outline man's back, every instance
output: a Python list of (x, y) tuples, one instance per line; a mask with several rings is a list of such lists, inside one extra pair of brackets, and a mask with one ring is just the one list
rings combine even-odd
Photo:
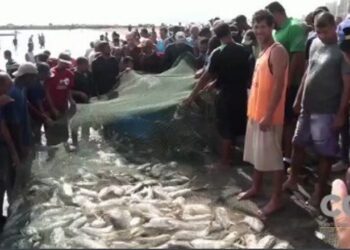
[(116, 58), (113, 57), (105, 58), (101, 56), (99, 57), (93, 61), (92, 65), (92, 69), (94, 84), (96, 84), (98, 94), (102, 95), (108, 93), (113, 87), (116, 83), (116, 77), (118, 76), (119, 72), (119, 64)]
[(164, 68), (168, 70), (177, 59), (178, 57), (184, 53), (188, 52), (192, 54), (194, 53), (193, 48), (189, 45), (185, 43), (178, 44), (175, 43), (168, 45), (165, 51), (164, 60)]

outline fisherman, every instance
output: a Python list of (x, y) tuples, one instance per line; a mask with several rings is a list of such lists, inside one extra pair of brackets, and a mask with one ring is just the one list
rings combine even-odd
[(163, 26), (159, 29), (159, 39), (157, 40), (156, 47), (158, 53), (164, 54), (166, 48), (165, 43), (165, 41), (168, 37), (168, 31), (167, 27)]
[(111, 56), (111, 50), (110, 46), (108, 42), (101, 42), (98, 49), (102, 54), (92, 62), (92, 69), (93, 81), (96, 86), (98, 96), (108, 94), (106, 93), (110, 92), (116, 83), (116, 79), (119, 73), (119, 63), (115, 57)]
[(126, 37), (127, 45), (123, 47), (123, 56), (129, 56), (133, 58), (135, 70), (140, 70), (140, 60), (141, 50), (138, 46), (136, 35), (133, 31), (132, 33), (127, 34)]
[(214, 30), (215, 34), (221, 41), (221, 46), (213, 51), (210, 57), (208, 68), (201, 77), (195, 87), (190, 96), (184, 103), (188, 105), (192, 103), (203, 89), (208, 90), (215, 88), (218, 92), (216, 99), (216, 112), (217, 128), (222, 139), (220, 154), (220, 162), (211, 169), (213, 171), (224, 171), (228, 170), (232, 160), (232, 156), (233, 146), (236, 140), (237, 136), (244, 135), (246, 126), (247, 92), (247, 83), (249, 76), (249, 53), (240, 45), (233, 41), (228, 24), (218, 21), (214, 25)]
[(315, 27), (318, 37), (313, 42), (310, 49), (310, 56), (309, 63), (296, 99), (295, 108), (301, 110), (293, 140), (292, 169), (291, 174), (284, 185), (284, 189), (295, 190), (299, 182), (298, 176), (305, 157), (305, 150), (311, 146), (315, 151), (319, 159), (318, 174), (318, 179), (315, 185), (314, 192), (309, 202), (310, 205), (318, 207), (322, 199), (327, 193), (327, 182), (329, 178), (332, 163), (339, 155), (338, 135), (348, 116), (346, 112), (348, 110), (350, 85), (350, 66), (346, 61), (337, 43), (336, 25), (334, 16), (328, 12), (322, 12), (315, 17)]
[(162, 69), (162, 62), (161, 58), (157, 55), (155, 48), (155, 46), (151, 39), (144, 39), (139, 46), (142, 50), (140, 61), (141, 70), (145, 73), (151, 73), (155, 74), (157, 73), (161, 73)]
[[(51, 126), (45, 126), (45, 132), (48, 146), (54, 146), (64, 142), (67, 147), (67, 142), (69, 137), (68, 124), (68, 113), (69, 109), (74, 110), (76, 105), (74, 100), (72, 97), (72, 90), (74, 86), (74, 75), (71, 71), (72, 61), (71, 56), (65, 53), (60, 53), (58, 61), (58, 65), (52, 69), (53, 77), (49, 78), (44, 84), (46, 100), (45, 101), (45, 108), (50, 117), (55, 123)], [(48, 160), (51, 160), (55, 155), (54, 150), (49, 150), (49, 155)]]
[(264, 219), (267, 216), (276, 212), (282, 207), (282, 186), (285, 174), (284, 171), (282, 147), (282, 139), (284, 116), (284, 109), (287, 85), (289, 56), (285, 48), (280, 44), (275, 42), (272, 34), (274, 26), (274, 19), (270, 12), (266, 10), (262, 10), (255, 13), (253, 17), (253, 29), (262, 51), (257, 61), (248, 102), (248, 124), (245, 138), (244, 155), (244, 161), (248, 162), (254, 165), (254, 170), (252, 187), (247, 191), (239, 194), (238, 199), (248, 199), (256, 196), (262, 192), (263, 175), (269, 173), (273, 173), (273, 186), (274, 190), (270, 200), (259, 212), (260, 217)]
[(299, 21), (293, 18), (288, 17), (284, 8), (279, 2), (272, 2), (265, 8), (273, 14), (276, 23), (274, 36), (275, 40), (283, 45), (289, 53), (290, 64), (289, 65), (289, 80), (287, 93), (284, 129), (283, 132), (283, 146), (285, 167), (289, 167), (291, 161), (292, 143), (291, 144), (297, 118), (294, 109), (293, 111), (293, 106), (305, 69), (305, 55), (307, 35), (304, 25)]

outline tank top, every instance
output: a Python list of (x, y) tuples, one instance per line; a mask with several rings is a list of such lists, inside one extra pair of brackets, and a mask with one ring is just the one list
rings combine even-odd
[[(267, 113), (268, 109), (272, 96), (274, 85), (273, 73), (271, 72), (271, 68), (269, 64), (270, 57), (272, 49), (279, 43), (274, 43), (267, 49), (263, 52), (257, 60), (253, 77), (252, 85), (249, 97), (248, 106), (248, 118), (256, 122), (260, 122), (264, 117)], [(273, 115), (272, 125), (283, 125), (284, 120), (285, 106), (286, 92), (288, 80), (288, 66), (285, 73), (285, 78), (283, 92), (279, 103)]]

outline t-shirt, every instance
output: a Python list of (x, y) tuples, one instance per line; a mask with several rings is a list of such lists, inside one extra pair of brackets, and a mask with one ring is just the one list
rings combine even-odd
[(211, 55), (208, 68), (209, 73), (215, 75), (217, 80), (216, 87), (223, 92), (229, 94), (237, 105), (241, 105), (243, 103), (247, 101), (247, 88), (249, 77), (249, 54), (243, 46), (236, 43), (230, 43), (221, 46), (214, 50)]
[(186, 43), (178, 44), (173, 43), (173, 44), (168, 45), (165, 51), (164, 60), (164, 65), (163, 63), (164, 69), (169, 69), (177, 59), (178, 57), (184, 53), (188, 52), (192, 54), (194, 54), (193, 48), (187, 44)]
[(27, 89), (27, 98), (30, 103), (36, 107), (37, 107), (37, 103), (40, 102), (44, 101), (45, 97), (45, 90), (42, 82), (38, 81), (35, 85), (28, 88)]
[(114, 57), (105, 58), (101, 56), (100, 56), (93, 61), (92, 66), (92, 71), (94, 84), (96, 84), (96, 87), (98, 94), (102, 95), (108, 93), (113, 87), (116, 83), (116, 77), (118, 76), (119, 72), (119, 65), (118, 60)]
[(25, 58), (27, 62), (30, 62), (35, 63), (35, 56), (33, 52), (28, 52), (25, 54)]
[[(74, 77), (74, 82), (75, 84), (73, 90), (75, 90), (80, 91), (84, 93), (89, 97), (95, 96), (95, 87), (93, 83), (92, 74), (89, 72), (83, 73), (76, 71), (75, 70)], [(79, 103), (83, 103), (84, 101), (77, 97), (75, 97), (76, 102)]]
[(165, 51), (166, 46), (165, 45), (165, 40), (159, 39), (158, 41), (157, 39), (156, 50), (157, 52), (164, 53)]
[(14, 78), (13, 73), (18, 70), (19, 66), (19, 64), (12, 59), (11, 59), (7, 61), (6, 65), (6, 69), (7, 73), (12, 77), (10, 78)]
[[(51, 78), (46, 81), (45, 84), (48, 89), (50, 97), (51, 97), (54, 107), (59, 110), (59, 111), (65, 113), (68, 109), (68, 104), (69, 94), (70, 90), (74, 87), (74, 77), (73, 73), (69, 70), (65, 69), (59, 69), (58, 67), (54, 67), (52, 70), (54, 77)], [(49, 103), (46, 103), (46, 107), (47, 105)]]
[(21, 127), (21, 132), (20, 130), (22, 140), (21, 144), (25, 146), (30, 146), (31, 140), (31, 135), (30, 124), (27, 101), (25, 93), (25, 88), (21, 87), (17, 83), (10, 88), (8, 95), (15, 101), (4, 106), (2, 110), (3, 112), (3, 117), (7, 124), (10, 129), (12, 124), (19, 124)]
[(307, 39), (305, 53), (305, 57), (308, 62), (309, 59), (311, 45), (314, 39), (317, 38), (317, 33), (313, 31), (311, 32), (310, 32)]
[(318, 37), (313, 42), (310, 49), (310, 56), (308, 68), (308, 72), (306, 77), (303, 96), (302, 107), (303, 111), (312, 114), (335, 114), (338, 110), (343, 89), (343, 85), (342, 74), (350, 74), (350, 67), (345, 60), (340, 49), (337, 44), (327, 45), (323, 43)]
[[(274, 37), (277, 42), (281, 43), (290, 55), (294, 53), (301, 52), (305, 53), (306, 49), (307, 33), (305, 27), (302, 22), (296, 19), (288, 18), (282, 25), (280, 29), (276, 30)], [(292, 86), (297, 86), (300, 84), (302, 77), (302, 73), (295, 76), (292, 82)]]

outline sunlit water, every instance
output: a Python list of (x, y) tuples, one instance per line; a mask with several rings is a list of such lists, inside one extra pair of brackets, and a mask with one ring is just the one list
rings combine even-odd
[[(73, 57), (83, 56), (89, 47), (89, 43), (98, 39), (101, 34), (108, 32), (111, 40), (111, 33), (115, 30), (107, 29), (98, 30), (84, 29), (76, 29), (74, 30), (22, 30), (18, 31), (18, 46), (17, 51), (13, 45), (13, 36), (0, 36), (0, 68), (5, 70), (5, 61), (3, 57), (3, 53), (6, 49), (12, 51), (13, 57), (17, 62), (21, 63), (25, 61), (24, 56), (27, 50), (27, 44), (30, 36), (33, 35), (34, 46), (34, 53), (37, 54), (45, 50), (49, 50), (52, 54), (53, 57), (57, 57), (59, 53), (69, 49)], [(46, 45), (44, 49), (40, 49), (37, 35), (42, 33), (45, 35)], [(127, 31), (126, 29), (116, 29), (123, 39)], [(1, 34), (13, 33), (13, 31), (0, 31)]]

